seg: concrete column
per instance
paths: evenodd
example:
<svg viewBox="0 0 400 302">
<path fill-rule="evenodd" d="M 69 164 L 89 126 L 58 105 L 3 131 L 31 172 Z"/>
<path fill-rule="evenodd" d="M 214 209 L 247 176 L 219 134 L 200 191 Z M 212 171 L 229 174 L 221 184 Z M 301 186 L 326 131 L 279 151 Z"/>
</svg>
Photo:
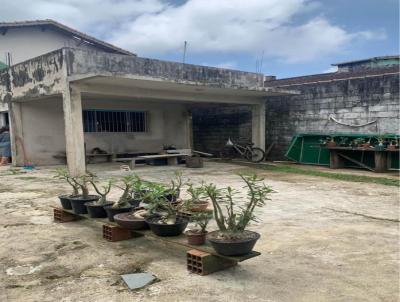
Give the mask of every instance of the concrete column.
<svg viewBox="0 0 400 302">
<path fill-rule="evenodd" d="M 22 104 L 15 102 L 9 102 L 9 108 L 10 130 L 11 145 L 12 161 L 12 166 L 23 166 L 25 163 L 25 154 L 23 137 L 22 114 Z"/>
<path fill-rule="evenodd" d="M 82 114 L 81 93 L 79 87 L 73 84 L 69 84 L 69 88 L 63 94 L 63 105 L 65 128 L 66 145 L 67 163 L 69 172 L 73 176 L 80 176 L 86 173 L 84 140 Z"/>
<path fill-rule="evenodd" d="M 255 145 L 255 146 L 260 148 L 264 150 L 265 152 L 265 117 L 266 113 L 265 111 L 266 109 L 265 102 L 261 102 L 261 103 L 256 105 L 252 105 L 252 141 Z"/>
</svg>

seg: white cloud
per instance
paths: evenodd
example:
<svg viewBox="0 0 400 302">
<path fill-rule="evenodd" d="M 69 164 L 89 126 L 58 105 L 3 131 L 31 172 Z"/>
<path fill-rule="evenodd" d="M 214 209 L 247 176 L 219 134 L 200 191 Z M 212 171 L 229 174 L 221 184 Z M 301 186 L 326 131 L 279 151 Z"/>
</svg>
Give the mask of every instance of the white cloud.
<svg viewBox="0 0 400 302">
<path fill-rule="evenodd" d="M 337 66 L 332 66 L 322 71 L 322 73 L 330 73 L 337 72 L 338 70 Z"/>
<path fill-rule="evenodd" d="M 332 23 L 324 16 L 314 16 L 300 24 L 295 23 L 296 16 L 302 15 L 303 19 L 321 6 L 317 0 L 220 0 L 216 1 L 202 0 L 190 0 L 180 5 L 173 5 L 161 0 L 61 0 L 57 1 L 43 0 L 32 1 L 28 0 L 0 0 L 0 20 L 37 19 L 50 18 L 55 19 L 77 29 L 88 32 L 124 48 L 128 49 L 143 56 L 151 56 L 168 53 L 181 53 L 183 41 L 189 41 L 189 53 L 231 53 L 257 55 L 264 51 L 266 57 L 274 57 L 289 62 L 306 62 L 320 57 L 337 53 L 351 47 L 351 43 L 356 40 L 382 39 L 386 37 L 382 31 L 372 31 L 350 32 Z"/>
</svg>

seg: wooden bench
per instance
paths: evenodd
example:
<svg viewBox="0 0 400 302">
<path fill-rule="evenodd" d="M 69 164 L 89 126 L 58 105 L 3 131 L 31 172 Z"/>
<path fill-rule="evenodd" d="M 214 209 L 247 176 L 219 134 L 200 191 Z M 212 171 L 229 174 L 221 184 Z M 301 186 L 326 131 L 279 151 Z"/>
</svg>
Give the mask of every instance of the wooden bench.
<svg viewBox="0 0 400 302">
<path fill-rule="evenodd" d="M 178 157 L 187 156 L 184 154 L 176 153 L 178 154 L 165 154 L 151 155 L 147 155 L 129 158 L 114 158 L 113 161 L 118 162 L 128 162 L 131 169 L 134 169 L 138 161 L 145 161 L 157 159 L 167 159 L 167 164 L 170 165 L 177 165 L 178 163 Z"/>
<path fill-rule="evenodd" d="M 76 214 L 71 210 L 67 210 L 57 207 L 53 207 L 55 222 L 70 222 L 81 219 L 87 219 L 96 225 L 101 226 L 104 239 L 111 242 L 134 239 L 138 237 L 146 237 L 157 240 L 171 247 L 184 249 L 186 252 L 186 267 L 191 272 L 200 275 L 205 275 L 237 265 L 238 263 L 255 257 L 261 255 L 261 253 L 254 251 L 248 254 L 239 256 L 226 256 L 218 254 L 209 243 L 203 245 L 197 246 L 190 245 L 187 241 L 186 235 L 182 234 L 178 236 L 170 237 L 160 237 L 156 235 L 150 230 L 129 230 L 121 227 L 105 218 L 91 218 L 86 214 Z M 66 219 L 60 219 L 60 217 L 64 217 L 65 215 Z"/>
</svg>

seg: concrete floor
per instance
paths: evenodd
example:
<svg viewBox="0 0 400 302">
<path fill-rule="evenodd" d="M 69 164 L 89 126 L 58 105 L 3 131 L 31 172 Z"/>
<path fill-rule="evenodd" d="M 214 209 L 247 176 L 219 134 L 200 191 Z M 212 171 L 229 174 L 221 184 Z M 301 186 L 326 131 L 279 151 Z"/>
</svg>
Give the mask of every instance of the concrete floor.
<svg viewBox="0 0 400 302">
<path fill-rule="evenodd" d="M 25 174 L 7 175 L 4 167 L 0 171 L 0 278 L 0 301 L 71 301 L 116 301 L 347 301 L 399 301 L 399 224 L 395 220 L 399 220 L 399 188 L 374 184 L 352 183 L 317 177 L 253 170 L 266 178 L 265 182 L 278 191 L 260 212 L 261 222 L 250 227 L 262 235 L 255 249 L 263 254 L 233 268 L 202 277 L 186 272 L 184 251 L 172 249 L 157 242 L 142 238 L 111 244 L 102 240 L 99 228 L 89 221 L 82 221 L 63 224 L 52 223 L 52 205 L 58 205 L 56 196 L 67 191 L 68 187 L 52 178 L 51 169 L 36 170 Z M 199 170 L 180 168 L 193 182 L 208 181 L 241 189 L 242 185 L 235 173 L 250 169 L 230 164 L 206 163 L 205 168 Z M 154 273 L 160 281 L 135 292 L 129 291 L 121 281 L 119 274 L 145 270 Z M 139 167 L 136 172 L 148 180 L 168 181 L 176 167 Z M 103 177 L 121 175 L 117 165 L 91 165 L 88 169 L 101 173 Z M 342 211 L 364 214 L 373 218 L 353 214 Z M 111 198 L 120 192 L 114 191 Z"/>
</svg>

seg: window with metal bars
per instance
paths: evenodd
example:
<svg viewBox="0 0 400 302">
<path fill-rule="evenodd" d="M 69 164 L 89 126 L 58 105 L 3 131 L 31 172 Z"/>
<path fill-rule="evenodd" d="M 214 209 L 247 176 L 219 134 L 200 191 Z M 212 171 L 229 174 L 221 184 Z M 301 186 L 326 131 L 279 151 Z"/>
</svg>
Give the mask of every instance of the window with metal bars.
<svg viewBox="0 0 400 302">
<path fill-rule="evenodd" d="M 83 110 L 83 120 L 84 132 L 147 132 L 148 128 L 148 113 L 145 111 L 131 111 L 97 110 Z"/>
</svg>

